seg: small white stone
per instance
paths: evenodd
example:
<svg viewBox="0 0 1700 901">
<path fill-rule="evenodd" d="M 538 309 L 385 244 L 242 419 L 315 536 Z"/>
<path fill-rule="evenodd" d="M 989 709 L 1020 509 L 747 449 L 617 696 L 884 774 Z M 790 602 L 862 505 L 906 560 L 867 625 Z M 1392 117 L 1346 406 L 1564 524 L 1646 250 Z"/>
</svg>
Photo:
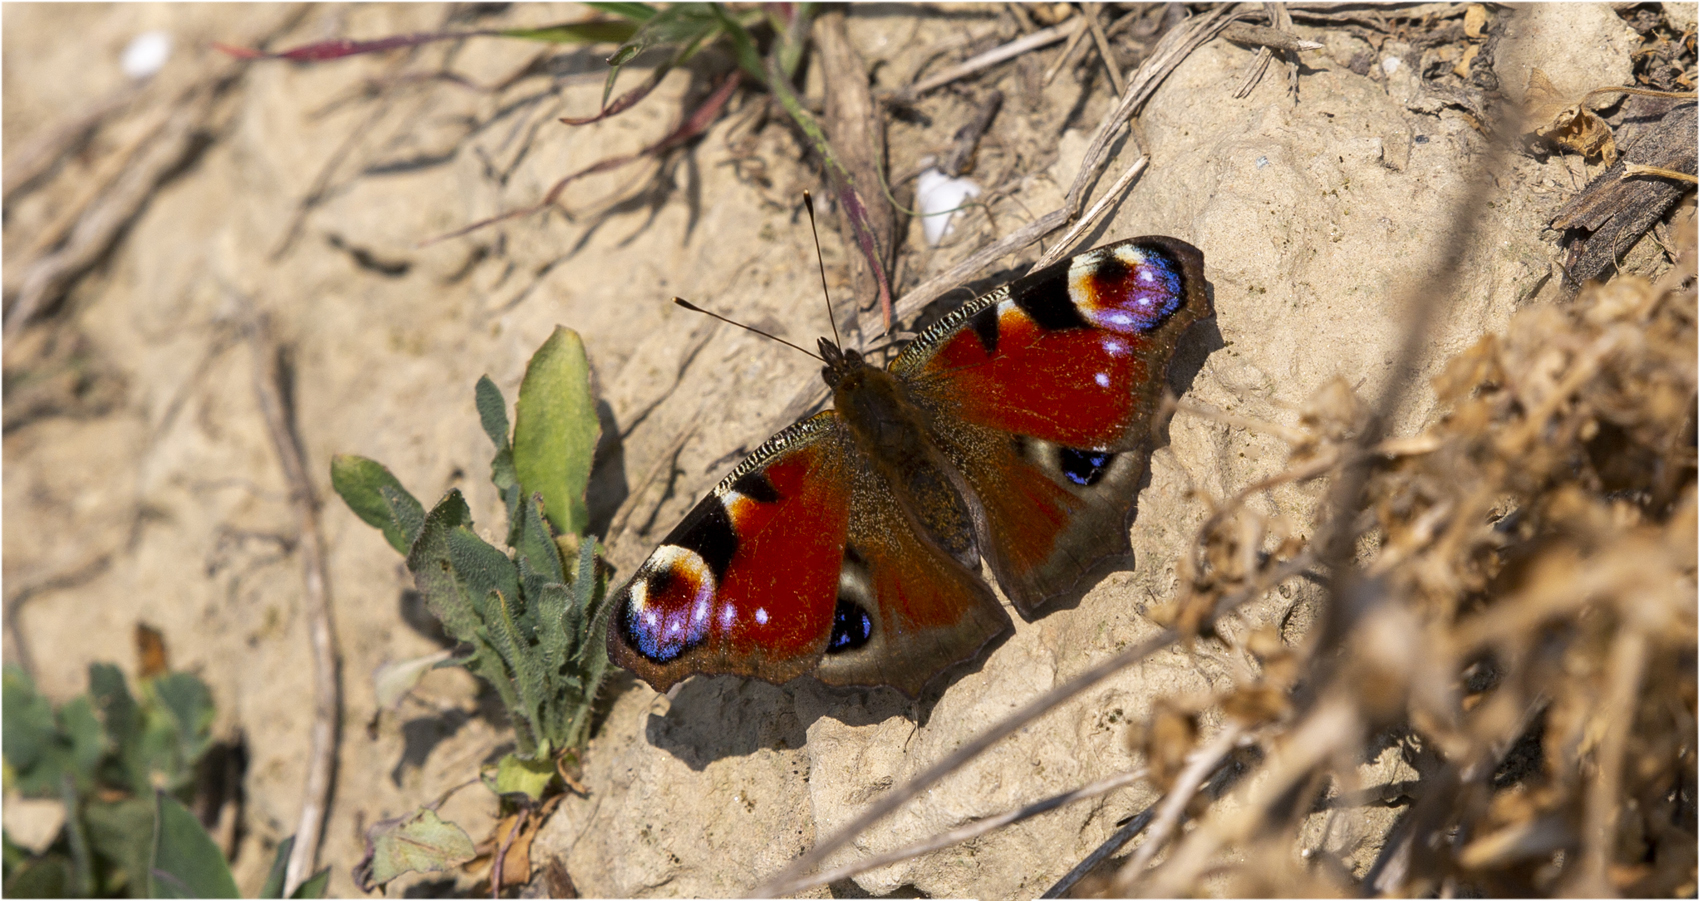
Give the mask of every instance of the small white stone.
<svg viewBox="0 0 1700 901">
<path fill-rule="evenodd" d="M 1384 74 L 1391 75 L 1398 70 L 1402 63 L 1401 58 L 1390 56 L 1383 59 L 1380 64 Z"/>
<path fill-rule="evenodd" d="M 970 179 L 949 177 L 937 169 L 929 168 L 918 175 L 916 191 L 916 204 L 922 219 L 923 235 L 928 246 L 936 246 L 949 230 L 953 211 L 968 199 L 980 195 L 981 187 Z"/>
<path fill-rule="evenodd" d="M 171 35 L 163 30 L 146 31 L 133 38 L 122 52 L 120 63 L 124 74 L 133 79 L 141 79 L 153 75 L 161 69 L 170 56 L 173 44 Z"/>
</svg>

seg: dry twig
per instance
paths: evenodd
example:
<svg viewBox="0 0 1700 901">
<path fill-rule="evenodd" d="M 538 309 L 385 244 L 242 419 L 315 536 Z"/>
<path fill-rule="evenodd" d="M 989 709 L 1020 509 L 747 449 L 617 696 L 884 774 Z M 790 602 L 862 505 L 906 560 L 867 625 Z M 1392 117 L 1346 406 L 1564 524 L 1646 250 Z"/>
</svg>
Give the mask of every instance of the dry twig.
<svg viewBox="0 0 1700 901">
<path fill-rule="evenodd" d="M 315 871 L 322 830 L 330 806 L 340 735 L 341 696 L 340 665 L 330 605 L 317 498 L 308 471 L 293 413 L 284 398 L 288 395 L 279 352 L 263 313 L 250 313 L 246 328 L 254 364 L 254 385 L 257 399 L 267 430 L 290 490 L 290 501 L 296 515 L 304 582 L 304 609 L 313 661 L 314 711 L 302 806 L 285 878 L 285 895 L 289 894 Z"/>
<path fill-rule="evenodd" d="M 1035 32 L 973 57 L 957 65 L 902 88 L 890 95 L 889 100 L 894 102 L 911 103 L 922 95 L 944 85 L 969 76 L 1030 51 L 1049 45 L 1072 35 L 1078 37 L 1080 29 L 1077 21 Z"/>
<path fill-rule="evenodd" d="M 1146 771 L 1142 768 L 1107 777 L 1080 788 L 1059 794 L 1005 813 L 978 820 L 902 848 L 869 857 L 813 876 L 791 885 L 786 893 L 795 894 L 961 843 L 992 831 L 1078 801 L 1102 795 L 1146 778 Z"/>
</svg>

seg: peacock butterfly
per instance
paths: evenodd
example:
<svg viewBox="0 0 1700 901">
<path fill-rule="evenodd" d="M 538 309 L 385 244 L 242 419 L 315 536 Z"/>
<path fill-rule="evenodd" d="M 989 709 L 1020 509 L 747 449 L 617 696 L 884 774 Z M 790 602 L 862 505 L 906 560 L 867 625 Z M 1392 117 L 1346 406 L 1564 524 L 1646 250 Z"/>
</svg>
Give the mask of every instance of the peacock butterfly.
<svg viewBox="0 0 1700 901">
<path fill-rule="evenodd" d="M 890 685 L 914 697 L 935 674 L 973 656 L 1011 622 L 980 573 L 981 558 L 1024 619 L 1070 588 L 1100 559 L 1131 551 L 1127 528 L 1150 449 L 1152 420 L 1178 340 L 1193 322 L 1213 315 L 1199 250 L 1175 238 L 1142 237 L 1105 245 L 1024 276 L 964 305 L 922 332 L 883 370 L 822 337 L 818 344 L 835 407 L 798 421 L 762 444 L 695 506 L 617 594 L 608 638 L 610 658 L 662 691 L 692 673 L 731 673 L 781 683 L 809 672 L 831 685 Z"/>
</svg>

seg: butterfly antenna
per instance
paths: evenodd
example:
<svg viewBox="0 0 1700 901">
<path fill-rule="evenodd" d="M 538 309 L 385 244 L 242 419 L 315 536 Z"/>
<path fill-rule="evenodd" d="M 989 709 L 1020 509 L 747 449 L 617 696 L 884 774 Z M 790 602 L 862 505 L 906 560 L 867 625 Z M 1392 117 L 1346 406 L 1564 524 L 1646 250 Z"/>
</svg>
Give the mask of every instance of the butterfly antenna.
<svg viewBox="0 0 1700 901">
<path fill-rule="evenodd" d="M 817 354 L 787 340 L 762 330 L 699 307 L 681 298 L 675 297 L 672 301 L 677 305 L 695 312 L 704 314 L 721 321 L 771 339 L 805 354 L 818 361 L 825 363 L 824 359 Z"/>
<path fill-rule="evenodd" d="M 824 262 L 821 252 L 816 225 L 814 207 L 811 194 L 806 189 L 803 193 L 804 202 L 810 220 L 811 230 L 817 251 L 817 258 L 823 289 L 823 297 L 826 303 L 829 321 L 832 328 L 835 344 L 843 347 L 836 325 L 836 319 L 832 309 L 824 269 Z"/>
</svg>

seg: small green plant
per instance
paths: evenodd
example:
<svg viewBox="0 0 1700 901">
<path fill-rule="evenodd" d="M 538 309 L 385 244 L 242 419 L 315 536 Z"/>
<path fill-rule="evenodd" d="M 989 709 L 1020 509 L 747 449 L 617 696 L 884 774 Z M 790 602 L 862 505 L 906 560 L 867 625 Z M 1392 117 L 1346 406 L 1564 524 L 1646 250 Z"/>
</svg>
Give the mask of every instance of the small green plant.
<svg viewBox="0 0 1700 901">
<path fill-rule="evenodd" d="M 3 770 L 6 789 L 27 798 L 57 798 L 64 804 L 64 826 L 43 853 L 32 855 L 5 836 L 4 891 L 10 897 L 233 897 L 237 889 L 221 851 L 183 802 L 191 800 L 196 765 L 211 745 L 212 697 L 205 684 L 191 673 L 169 672 L 140 678 L 134 695 L 117 667 L 99 662 L 89 667 L 89 692 L 55 708 L 20 668 L 6 666 L 3 678 Z M 280 847 L 264 897 L 281 897 L 283 867 L 291 847 L 288 840 Z M 323 897 L 329 870 L 323 870 L 301 886 L 293 897 Z"/>
<path fill-rule="evenodd" d="M 383 465 L 366 458 L 342 454 L 331 461 L 332 485 L 359 518 L 380 530 L 407 562 L 428 607 L 465 651 L 440 665 L 461 665 L 496 688 L 514 726 L 516 751 L 502 758 L 485 783 L 514 804 L 534 806 L 561 784 L 560 770 L 575 761 L 588 738 L 593 703 L 608 666 L 604 638 L 607 625 L 606 577 L 588 528 L 585 492 L 600 431 L 582 341 L 573 331 L 559 327 L 529 361 L 515 407 L 511 439 L 505 400 L 487 376 L 476 384 L 476 405 L 484 429 L 496 447 L 490 475 L 508 510 L 503 551 L 473 532 L 471 512 L 459 490 L 451 490 L 428 512 Z M 358 868 L 364 885 L 383 882 L 408 870 L 441 870 L 470 859 L 472 843 L 453 836 L 428 843 L 439 851 L 419 854 L 419 841 L 395 842 L 388 831 L 423 819 L 418 815 L 396 819 L 369 837 L 368 859 Z M 407 849 L 404 860 L 384 849 Z"/>
</svg>

